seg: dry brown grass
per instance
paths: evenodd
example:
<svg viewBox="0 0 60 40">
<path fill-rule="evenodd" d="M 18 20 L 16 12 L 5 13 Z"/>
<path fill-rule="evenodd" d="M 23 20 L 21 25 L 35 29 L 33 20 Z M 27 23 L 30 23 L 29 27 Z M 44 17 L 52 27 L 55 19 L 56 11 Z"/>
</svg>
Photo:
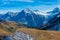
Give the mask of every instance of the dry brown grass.
<svg viewBox="0 0 60 40">
<path fill-rule="evenodd" d="M 6 35 L 7 36 L 11 34 L 12 33 L 8 31 L 3 29 L 0 29 L 0 35 Z"/>
<path fill-rule="evenodd" d="M 60 40 L 60 32 L 52 31 L 39 30 L 33 29 L 23 28 L 19 28 L 21 29 L 17 29 L 20 31 L 30 35 L 34 37 L 34 40 Z"/>
<path fill-rule="evenodd" d="M 18 28 L 22 27 L 24 26 L 20 26 L 18 23 L 11 21 L 2 21 L 4 22 L 0 22 L 0 35 L 5 35 L 3 34 L 8 35 L 9 35 L 15 32 Z"/>
<path fill-rule="evenodd" d="M 5 35 L 3 34 L 8 35 L 9 35 L 13 33 L 17 28 L 19 28 L 18 24 L 14 22 L 8 21 L 3 21 L 5 22 L 0 22 L 0 35 Z"/>
</svg>

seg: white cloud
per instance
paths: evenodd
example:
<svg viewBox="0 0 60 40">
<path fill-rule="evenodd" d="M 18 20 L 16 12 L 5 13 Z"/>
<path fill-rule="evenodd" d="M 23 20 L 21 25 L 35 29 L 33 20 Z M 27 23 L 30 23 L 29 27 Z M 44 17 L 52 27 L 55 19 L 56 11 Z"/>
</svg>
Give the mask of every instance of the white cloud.
<svg viewBox="0 0 60 40">
<path fill-rule="evenodd" d="M 35 1 L 29 0 L 19 0 L 17 1 L 28 2 L 33 2 Z"/>
<path fill-rule="evenodd" d="M 50 2 L 41 1 L 37 1 L 44 4 L 49 4 L 47 5 L 52 4 L 58 4 L 53 2 L 48 1 Z"/>
<path fill-rule="evenodd" d="M 2 0 L 2 4 L 1 5 L 11 4 L 11 2 L 17 2 L 15 1 L 20 2 L 24 2 L 33 3 L 35 1 L 31 0 Z"/>
<path fill-rule="evenodd" d="M 57 6 L 60 10 L 60 5 L 58 5 Z"/>
<path fill-rule="evenodd" d="M 49 12 L 49 11 L 52 11 L 55 8 L 58 7 L 57 5 L 38 5 L 38 6 L 26 6 L 26 8 L 29 8 L 33 10 L 37 9 L 40 10 L 41 12 Z M 60 7 L 60 6 L 59 7 Z"/>
<path fill-rule="evenodd" d="M 27 2 L 35 2 L 32 0 L 2 0 L 5 1 L 16 1 Z"/>
<path fill-rule="evenodd" d="M 0 10 L 0 14 L 4 14 L 8 12 L 14 12 L 12 13 L 20 12 L 20 10 L 18 9 L 7 9 L 3 10 Z"/>
</svg>

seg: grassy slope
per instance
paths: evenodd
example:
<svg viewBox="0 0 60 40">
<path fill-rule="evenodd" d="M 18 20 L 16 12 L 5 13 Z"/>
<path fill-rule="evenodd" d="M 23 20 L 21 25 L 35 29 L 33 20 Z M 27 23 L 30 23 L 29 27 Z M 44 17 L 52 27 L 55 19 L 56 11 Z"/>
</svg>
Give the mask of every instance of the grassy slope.
<svg viewBox="0 0 60 40">
<path fill-rule="evenodd" d="M 8 35 L 12 33 L 18 28 L 19 28 L 18 24 L 14 22 L 8 21 L 3 21 L 5 22 L 0 22 L 0 35 L 4 35 L 4 34 Z"/>
<path fill-rule="evenodd" d="M 60 32 L 52 31 L 39 30 L 34 29 L 22 28 L 21 29 L 17 29 L 20 31 L 33 36 L 34 38 L 34 40 L 60 40 Z"/>
<path fill-rule="evenodd" d="M 23 28 L 18 28 L 22 26 L 20 26 L 16 23 L 14 22 L 6 21 L 4 22 L 0 22 L 0 35 L 9 35 L 16 31 L 17 30 L 21 31 L 25 33 L 33 36 L 34 38 L 34 40 L 60 40 L 60 32 L 52 31 L 39 30 L 35 29 Z"/>
<path fill-rule="evenodd" d="M 0 29 L 0 35 L 4 35 L 7 36 L 11 34 L 12 33 L 8 31 L 3 29 Z"/>
</svg>

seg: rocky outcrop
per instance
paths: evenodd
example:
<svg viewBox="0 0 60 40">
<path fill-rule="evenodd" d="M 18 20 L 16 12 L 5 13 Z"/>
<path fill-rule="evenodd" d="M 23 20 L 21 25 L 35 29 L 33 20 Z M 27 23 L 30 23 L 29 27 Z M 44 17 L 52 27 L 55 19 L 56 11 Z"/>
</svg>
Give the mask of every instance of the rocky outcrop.
<svg viewBox="0 0 60 40">
<path fill-rule="evenodd" d="M 12 35 L 11 36 L 11 40 L 33 40 L 33 37 L 32 36 L 19 31 L 17 31 Z"/>
</svg>

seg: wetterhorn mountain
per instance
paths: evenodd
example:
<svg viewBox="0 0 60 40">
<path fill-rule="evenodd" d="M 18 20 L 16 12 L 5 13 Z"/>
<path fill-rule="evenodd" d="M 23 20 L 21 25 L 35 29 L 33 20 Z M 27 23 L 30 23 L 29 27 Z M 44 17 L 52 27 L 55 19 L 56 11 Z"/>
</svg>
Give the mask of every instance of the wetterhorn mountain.
<svg viewBox="0 0 60 40">
<path fill-rule="evenodd" d="M 44 12 L 41 12 L 39 10 L 34 10 L 34 11 L 32 11 L 30 9 L 27 8 L 27 9 L 23 9 L 22 11 L 16 13 L 13 13 L 13 12 L 9 12 L 1 16 L 2 19 L 4 19 L 4 20 L 10 20 L 10 21 L 14 21 L 16 22 L 23 25 L 27 25 L 29 28 L 38 28 L 38 29 L 42 29 L 45 28 L 45 25 L 47 27 L 47 25 L 55 27 L 54 24 L 53 25 L 51 25 L 53 22 L 52 23 L 50 23 L 51 21 L 58 20 L 54 22 L 55 23 L 58 22 L 59 18 L 60 18 L 59 14 L 60 15 L 59 11 L 60 12 L 59 8 L 54 8 L 52 11 L 44 13 Z M 60 24 L 60 20 L 58 24 Z M 58 19 L 55 19 L 58 18 Z M 48 29 L 46 28 L 46 29 Z M 58 17 L 59 16 L 59 17 Z M 51 27 L 52 28 L 52 27 Z M 52 29 L 53 30 L 53 29 Z"/>
</svg>

